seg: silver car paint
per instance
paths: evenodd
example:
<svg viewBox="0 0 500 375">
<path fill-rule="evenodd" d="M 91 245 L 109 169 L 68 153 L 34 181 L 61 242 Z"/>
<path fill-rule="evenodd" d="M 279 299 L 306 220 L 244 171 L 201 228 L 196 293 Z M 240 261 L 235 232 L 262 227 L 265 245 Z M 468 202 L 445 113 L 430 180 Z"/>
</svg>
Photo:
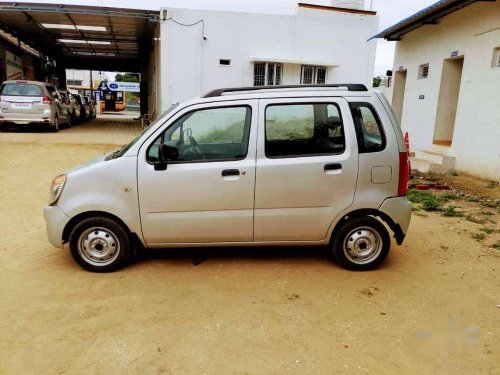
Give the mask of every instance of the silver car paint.
<svg viewBox="0 0 500 375">
<path fill-rule="evenodd" d="M 3 123 L 11 123 L 17 125 L 24 125 L 36 123 L 54 125 L 55 116 L 57 115 L 61 124 L 67 123 L 69 115 L 68 110 L 64 105 L 56 89 L 51 85 L 43 82 L 19 80 L 12 80 L 10 81 L 4 81 L 1 85 L 10 84 L 14 84 L 20 82 L 40 86 L 46 96 L 50 96 L 53 101 L 49 104 L 43 104 L 43 96 L 38 97 L 24 96 L 16 96 L 0 95 L 0 114 L 3 118 Z M 21 109 L 13 108 L 18 103 L 25 103 L 31 106 L 25 109 Z M 51 95 L 46 88 L 51 86 L 54 90 L 54 95 Z"/>
<path fill-rule="evenodd" d="M 411 208 L 406 197 L 396 198 L 402 135 L 399 126 L 393 122 L 383 103 L 376 93 L 356 93 L 341 91 L 304 91 L 299 92 L 238 94 L 190 101 L 186 102 L 150 126 L 121 158 L 105 161 L 103 156 L 68 173 L 68 180 L 58 203 L 60 209 L 68 219 L 89 211 L 105 212 L 114 215 L 125 223 L 133 233 L 137 234 L 142 243 L 150 247 L 180 246 L 285 245 L 314 245 L 327 244 L 335 227 L 340 220 L 353 211 L 367 208 L 378 209 L 390 216 L 405 234 L 410 220 Z M 288 189 L 272 186 L 273 168 L 278 175 L 285 167 L 291 171 L 296 164 L 302 174 L 308 174 L 308 163 L 280 158 L 282 164 L 269 162 L 262 154 L 263 121 L 258 122 L 257 110 L 267 101 L 297 100 L 297 95 L 303 100 L 337 101 L 341 106 L 348 148 L 344 154 L 335 156 L 343 165 L 341 179 L 349 186 L 336 186 L 342 193 L 331 190 L 344 201 L 341 205 L 328 195 L 328 189 L 317 190 L 308 188 L 306 179 L 290 184 Z M 169 165 L 167 171 L 155 171 L 145 160 L 146 149 L 156 136 L 186 111 L 199 108 L 239 103 L 251 103 L 253 110 L 249 151 L 246 160 L 220 163 L 215 162 Z M 387 147 L 383 152 L 359 156 L 352 121 L 346 101 L 368 101 L 375 107 L 382 121 L 387 139 Z M 61 219 L 51 221 L 53 207 L 45 207 L 49 238 L 54 246 L 60 246 L 62 236 Z M 233 181 L 235 189 L 220 177 L 220 170 L 225 167 L 234 162 L 238 168 L 247 171 L 245 178 Z M 390 180 L 382 184 L 372 182 L 373 169 L 381 166 L 391 167 Z M 253 241 L 250 228 L 253 214 L 248 194 L 256 172 L 255 235 Z M 284 202 L 287 195 L 295 198 L 294 189 L 318 196 L 310 201 L 299 201 L 299 206 Z M 327 181 L 328 176 L 317 174 L 314 181 Z M 355 163 L 359 163 L 357 182 L 353 183 L 356 168 Z M 324 159 L 320 158 L 309 163 L 325 163 Z M 182 178 L 190 178 L 189 184 L 182 184 Z M 278 201 L 265 197 L 266 191 Z M 268 189 L 261 188 L 259 183 L 267 184 Z M 217 191 L 226 193 L 218 196 Z M 171 176 L 167 181 L 162 177 Z"/>
</svg>

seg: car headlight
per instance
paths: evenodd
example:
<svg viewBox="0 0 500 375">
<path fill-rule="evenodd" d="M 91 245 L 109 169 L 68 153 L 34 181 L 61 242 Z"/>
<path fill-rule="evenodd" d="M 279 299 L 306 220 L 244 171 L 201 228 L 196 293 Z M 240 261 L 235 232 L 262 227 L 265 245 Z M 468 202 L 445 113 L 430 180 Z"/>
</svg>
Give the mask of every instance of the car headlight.
<svg viewBox="0 0 500 375">
<path fill-rule="evenodd" d="M 67 175 L 58 175 L 53 181 L 50 189 L 49 200 L 49 205 L 55 205 L 57 202 L 60 196 L 65 185 L 67 179 Z"/>
</svg>

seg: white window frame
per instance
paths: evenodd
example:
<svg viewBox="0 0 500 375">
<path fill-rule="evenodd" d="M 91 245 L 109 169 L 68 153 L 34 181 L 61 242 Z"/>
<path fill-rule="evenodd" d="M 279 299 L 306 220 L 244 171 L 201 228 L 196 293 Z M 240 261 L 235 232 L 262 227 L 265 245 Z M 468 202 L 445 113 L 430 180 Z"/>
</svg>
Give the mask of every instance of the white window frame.
<svg viewBox="0 0 500 375">
<path fill-rule="evenodd" d="M 328 68 L 325 66 L 306 65 L 302 65 L 301 67 L 301 71 L 300 84 L 326 84 L 328 77 Z M 305 83 L 305 73 L 306 69 L 312 69 L 312 82 L 310 83 Z M 320 83 L 318 83 L 318 71 L 319 71 L 323 69 L 325 73 L 325 77 L 324 82 Z"/>
<path fill-rule="evenodd" d="M 427 79 L 429 76 L 429 71 L 430 67 L 429 63 L 427 63 L 425 64 L 419 65 L 418 72 L 418 79 Z M 424 74 L 425 69 L 426 69 L 426 73 Z"/>
<path fill-rule="evenodd" d="M 283 77 L 283 64 L 279 63 L 267 62 L 254 62 L 254 86 L 278 86 L 282 85 Z M 264 85 L 256 85 L 256 81 L 255 72 L 257 65 L 261 65 L 264 64 Z M 269 75 L 271 66 L 273 70 L 272 80 L 271 81 Z M 278 71 L 280 72 L 279 76 L 275 73 Z"/>
</svg>

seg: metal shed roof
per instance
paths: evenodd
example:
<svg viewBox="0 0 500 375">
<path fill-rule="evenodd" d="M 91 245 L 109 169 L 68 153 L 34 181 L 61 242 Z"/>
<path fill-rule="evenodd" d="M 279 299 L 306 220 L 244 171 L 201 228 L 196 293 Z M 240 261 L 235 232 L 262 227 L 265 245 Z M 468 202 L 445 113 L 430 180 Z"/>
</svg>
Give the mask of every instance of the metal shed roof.
<svg viewBox="0 0 500 375">
<path fill-rule="evenodd" d="M 396 41 L 400 40 L 402 36 L 422 26 L 427 25 L 437 24 L 441 18 L 458 10 L 480 1 L 493 2 L 497 0 L 441 0 L 437 2 L 390 27 L 369 39 L 384 38 L 390 41 Z"/>
<path fill-rule="evenodd" d="M 154 23 L 158 22 L 159 16 L 159 11 L 72 5 L 10 2 L 0 2 L 0 28 L 14 35 L 24 42 L 46 55 L 56 58 L 63 58 L 68 67 L 84 66 L 89 63 L 99 60 L 125 63 L 132 60 L 138 60 L 141 55 L 151 44 Z"/>
</svg>

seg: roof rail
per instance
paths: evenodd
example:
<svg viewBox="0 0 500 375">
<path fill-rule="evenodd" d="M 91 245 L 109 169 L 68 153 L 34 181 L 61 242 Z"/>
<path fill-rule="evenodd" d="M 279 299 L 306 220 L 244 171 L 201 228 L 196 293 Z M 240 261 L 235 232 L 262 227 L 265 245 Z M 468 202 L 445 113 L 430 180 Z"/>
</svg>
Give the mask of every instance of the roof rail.
<svg viewBox="0 0 500 375">
<path fill-rule="evenodd" d="M 292 85 L 270 86 L 254 86 L 242 87 L 222 88 L 213 90 L 203 96 L 203 98 L 218 97 L 225 93 L 245 91 L 271 90 L 274 89 L 293 89 L 316 88 L 345 88 L 349 91 L 368 91 L 367 87 L 362 84 L 318 84 L 316 85 Z"/>
</svg>

